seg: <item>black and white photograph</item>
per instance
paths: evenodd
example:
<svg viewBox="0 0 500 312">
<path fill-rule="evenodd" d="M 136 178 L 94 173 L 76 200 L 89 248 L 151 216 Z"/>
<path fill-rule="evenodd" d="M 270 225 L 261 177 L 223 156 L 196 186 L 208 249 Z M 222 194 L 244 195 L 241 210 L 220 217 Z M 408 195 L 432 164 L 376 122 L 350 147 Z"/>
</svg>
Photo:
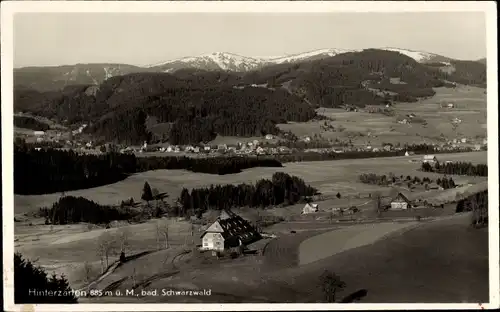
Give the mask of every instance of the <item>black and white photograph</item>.
<svg viewBox="0 0 500 312">
<path fill-rule="evenodd" d="M 4 309 L 8 311 L 183 311 L 240 310 L 425 309 L 438 308 L 491 309 L 499 307 L 498 96 L 496 3 L 488 2 L 279 1 L 232 2 L 2 1 L 2 156 Z"/>
</svg>

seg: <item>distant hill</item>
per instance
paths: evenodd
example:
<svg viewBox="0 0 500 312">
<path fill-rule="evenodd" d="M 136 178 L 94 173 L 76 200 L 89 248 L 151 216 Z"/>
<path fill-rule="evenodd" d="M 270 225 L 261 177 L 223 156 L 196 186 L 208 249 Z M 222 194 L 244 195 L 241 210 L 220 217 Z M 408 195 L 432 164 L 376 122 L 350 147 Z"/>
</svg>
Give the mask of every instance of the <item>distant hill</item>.
<svg viewBox="0 0 500 312">
<path fill-rule="evenodd" d="M 219 52 L 171 60 L 148 66 L 141 67 L 123 64 L 83 64 L 48 67 L 25 67 L 14 70 L 14 82 L 17 87 L 30 88 L 39 91 L 50 91 L 59 90 L 70 85 L 99 84 L 110 77 L 141 72 L 154 72 L 173 73 L 180 70 L 191 69 L 209 71 L 225 71 L 241 73 L 258 70 L 271 65 L 292 64 L 329 58 L 344 53 L 359 52 L 363 50 L 352 50 L 331 48 L 316 50 L 292 55 L 277 57 L 260 58 L 241 56 L 233 53 Z M 432 53 L 395 48 L 383 48 L 382 50 L 398 52 L 411 58 L 420 63 L 447 62 L 453 61 L 450 58 Z"/>
<path fill-rule="evenodd" d="M 136 72 L 144 72 L 150 70 L 135 66 L 123 64 L 78 64 L 74 65 L 70 65 L 46 67 L 25 67 L 14 70 L 14 83 L 17 88 L 28 88 L 40 91 L 51 91 L 60 90 L 67 86 L 74 85 L 94 84 L 96 85 L 111 77 L 123 75 Z"/>
<path fill-rule="evenodd" d="M 278 134 L 275 124 L 290 121 L 303 122 L 315 117 L 315 107 L 331 107 L 379 105 L 392 101 L 417 102 L 418 98 L 434 96 L 434 87 L 452 86 L 448 81 L 476 85 L 485 85 L 485 65 L 472 61 L 458 61 L 421 63 L 401 52 L 376 49 L 367 49 L 362 51 L 341 53 L 328 57 L 298 62 L 282 62 L 243 72 L 207 70 L 196 68 L 181 68 L 171 73 L 139 72 L 110 77 L 99 84 L 68 85 L 59 91 L 40 92 L 21 86 L 15 88 L 15 111 L 26 111 L 62 122 L 71 123 L 84 122 L 90 124 L 86 131 L 105 141 L 113 140 L 118 142 L 135 143 L 153 139 L 145 126 L 146 118 L 153 117 L 159 123 L 171 124 L 169 139 L 172 143 L 193 143 L 213 140 L 217 134 L 229 136 L 260 136 L 266 134 Z M 395 77 L 400 83 L 392 83 Z"/>
</svg>

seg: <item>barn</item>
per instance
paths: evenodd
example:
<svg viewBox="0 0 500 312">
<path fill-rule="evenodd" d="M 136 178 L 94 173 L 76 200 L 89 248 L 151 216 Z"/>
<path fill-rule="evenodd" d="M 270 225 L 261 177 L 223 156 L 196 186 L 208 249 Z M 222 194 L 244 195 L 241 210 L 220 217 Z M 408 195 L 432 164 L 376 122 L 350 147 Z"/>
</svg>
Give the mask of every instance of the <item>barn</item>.
<svg viewBox="0 0 500 312">
<path fill-rule="evenodd" d="M 424 155 L 423 159 L 423 163 L 427 163 L 432 164 L 436 163 L 438 161 L 436 156 L 434 155 Z"/>
<path fill-rule="evenodd" d="M 302 210 L 302 214 L 314 213 L 319 211 L 318 204 L 310 203 L 306 203 Z"/>
<path fill-rule="evenodd" d="M 250 223 L 229 210 L 223 210 L 220 215 L 213 224 L 209 226 L 201 236 L 202 244 L 202 249 L 218 251 L 223 251 L 233 247 L 236 247 L 242 244 L 247 245 L 257 241 L 262 238 L 255 228 L 250 225 Z"/>
<path fill-rule="evenodd" d="M 390 208 L 392 210 L 405 210 L 411 208 L 411 203 L 407 196 L 401 192 L 398 192 L 398 193 L 395 198 L 391 201 Z"/>
</svg>

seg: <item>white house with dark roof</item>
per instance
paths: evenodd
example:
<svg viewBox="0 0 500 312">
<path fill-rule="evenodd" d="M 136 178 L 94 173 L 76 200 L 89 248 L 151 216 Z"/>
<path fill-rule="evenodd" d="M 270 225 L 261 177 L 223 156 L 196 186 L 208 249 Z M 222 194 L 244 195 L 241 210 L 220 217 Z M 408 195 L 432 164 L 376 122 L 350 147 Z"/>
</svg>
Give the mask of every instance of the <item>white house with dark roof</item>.
<svg viewBox="0 0 500 312">
<path fill-rule="evenodd" d="M 306 203 L 302 210 L 302 214 L 306 214 L 318 212 L 319 211 L 319 207 L 318 204 L 312 203 Z"/>
<path fill-rule="evenodd" d="M 402 192 L 398 192 L 398 193 L 392 200 L 390 204 L 390 209 L 393 210 L 405 210 L 411 208 L 411 202 L 408 197 L 407 195 Z"/>
<path fill-rule="evenodd" d="M 436 163 L 438 161 L 436 156 L 434 155 L 424 155 L 423 160 L 422 159 L 423 163 L 435 164 L 433 163 Z"/>
<path fill-rule="evenodd" d="M 223 251 L 233 247 L 236 247 L 240 245 L 247 245 L 257 241 L 262 238 L 256 229 L 247 221 L 229 210 L 223 210 L 220 215 L 213 224 L 209 226 L 201 236 L 202 244 L 202 249 L 217 251 Z"/>
</svg>

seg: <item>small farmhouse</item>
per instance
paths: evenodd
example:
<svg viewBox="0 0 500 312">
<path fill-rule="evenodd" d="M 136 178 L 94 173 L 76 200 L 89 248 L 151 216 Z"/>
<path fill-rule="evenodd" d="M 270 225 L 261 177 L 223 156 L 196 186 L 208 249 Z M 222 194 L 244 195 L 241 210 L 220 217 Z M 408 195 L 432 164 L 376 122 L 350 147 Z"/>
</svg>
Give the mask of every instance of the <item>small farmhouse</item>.
<svg viewBox="0 0 500 312">
<path fill-rule="evenodd" d="M 250 244 L 262 238 L 261 236 L 254 227 L 251 226 L 250 223 L 234 213 L 228 210 L 223 210 L 220 215 L 213 224 L 209 226 L 201 236 L 202 242 L 202 249 L 221 251 L 244 244 L 245 245 Z"/>
<path fill-rule="evenodd" d="M 427 163 L 432 164 L 436 163 L 438 161 L 436 156 L 434 155 L 424 155 L 423 159 L 423 163 Z"/>
<path fill-rule="evenodd" d="M 405 151 L 405 156 L 409 156 L 409 155 L 408 151 Z"/>
<path fill-rule="evenodd" d="M 399 192 L 395 198 L 391 201 L 390 208 L 392 210 L 405 210 L 411 208 L 411 203 L 407 196 L 405 195 L 401 192 Z"/>
<path fill-rule="evenodd" d="M 454 108 L 455 107 L 454 103 L 448 103 L 447 106 L 447 108 Z"/>
<path fill-rule="evenodd" d="M 319 210 L 318 204 L 311 203 L 307 203 L 303 208 L 302 210 L 302 214 L 306 214 L 318 212 Z"/>
<path fill-rule="evenodd" d="M 428 186 L 427 186 L 429 190 L 443 190 L 443 188 L 435 182 L 431 182 L 433 183 L 428 184 Z"/>
</svg>

